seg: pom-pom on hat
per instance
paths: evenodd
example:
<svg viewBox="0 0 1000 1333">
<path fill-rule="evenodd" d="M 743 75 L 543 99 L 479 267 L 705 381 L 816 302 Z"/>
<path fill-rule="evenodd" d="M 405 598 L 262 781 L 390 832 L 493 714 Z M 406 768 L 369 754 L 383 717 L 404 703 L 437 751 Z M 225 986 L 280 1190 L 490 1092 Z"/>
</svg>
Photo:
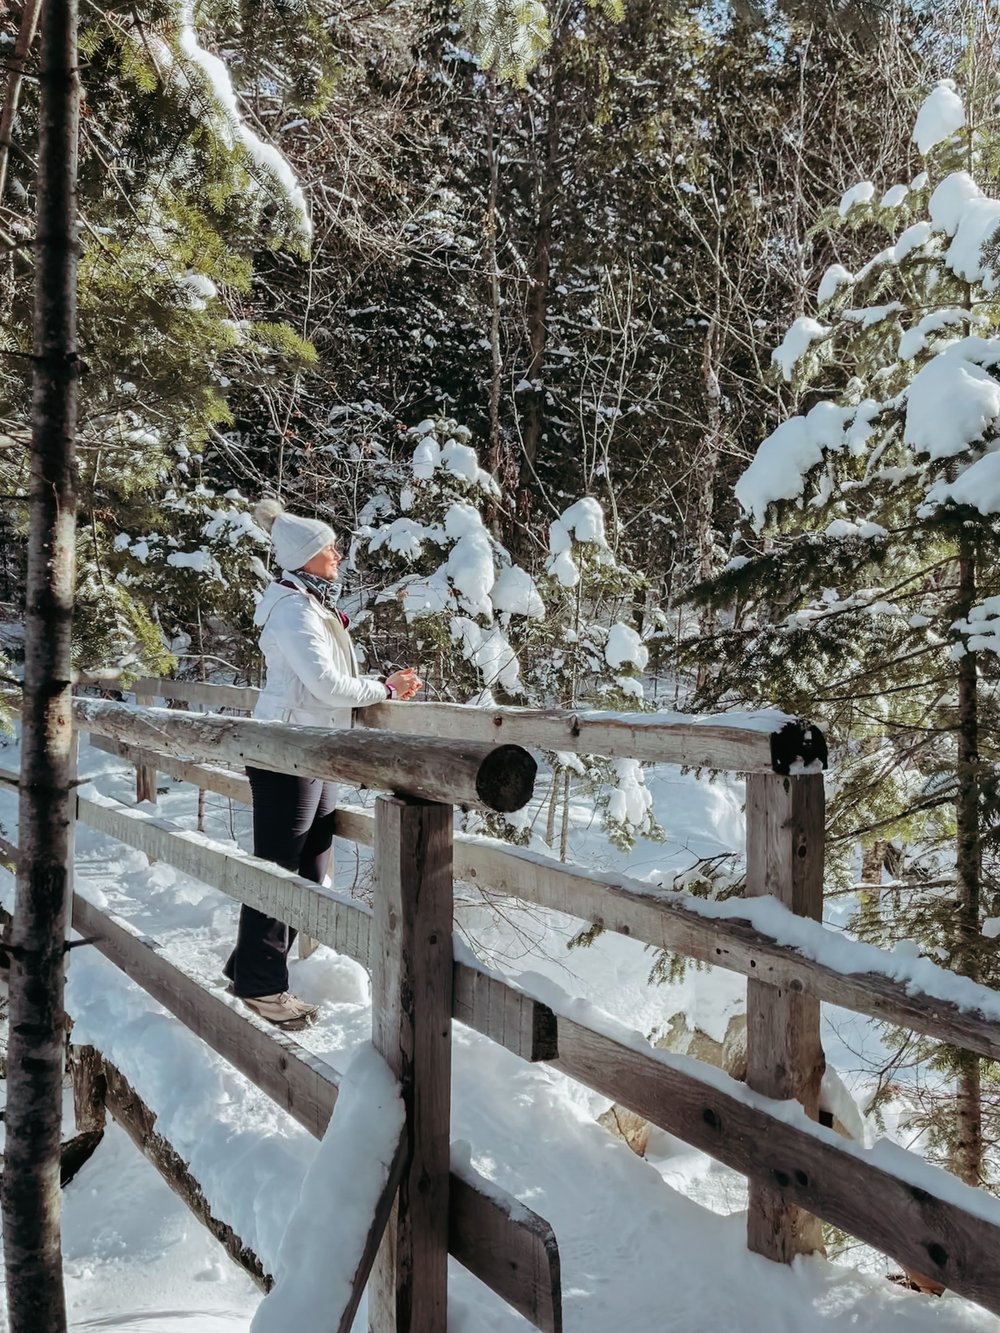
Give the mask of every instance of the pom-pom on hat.
<svg viewBox="0 0 1000 1333">
<path fill-rule="evenodd" d="M 287 513 L 281 501 L 268 497 L 257 504 L 254 511 L 254 518 L 259 525 L 269 532 L 278 564 L 284 569 L 290 571 L 299 570 L 324 548 L 336 544 L 336 536 L 332 528 L 322 521 L 294 515 Z"/>
</svg>

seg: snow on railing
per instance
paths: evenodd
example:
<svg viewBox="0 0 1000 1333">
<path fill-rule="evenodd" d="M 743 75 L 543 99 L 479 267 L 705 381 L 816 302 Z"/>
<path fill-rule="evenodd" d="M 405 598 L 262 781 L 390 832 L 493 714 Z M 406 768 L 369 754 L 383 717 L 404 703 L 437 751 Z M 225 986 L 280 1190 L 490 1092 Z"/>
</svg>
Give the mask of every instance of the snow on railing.
<svg viewBox="0 0 1000 1333">
<path fill-rule="evenodd" d="M 819 1040 L 819 1000 L 847 1006 L 996 1058 L 1000 1050 L 1000 996 L 931 964 L 844 939 L 820 925 L 823 863 L 823 782 L 816 730 L 799 725 L 796 739 L 815 748 L 807 771 L 783 775 L 763 763 L 748 776 L 748 901 L 715 903 L 550 861 L 543 856 L 452 833 L 450 806 L 379 799 L 375 812 L 338 811 L 337 834 L 375 845 L 377 893 L 374 916 L 320 887 L 120 803 L 81 794 L 78 817 L 294 925 L 373 969 L 373 1025 L 390 1050 L 420 1052 L 394 1071 L 411 1115 L 413 1081 L 426 1077 L 446 1126 L 449 1054 L 440 1047 L 443 1011 L 528 1060 L 544 1060 L 748 1175 L 751 1187 L 748 1245 L 779 1260 L 816 1247 L 816 1217 L 832 1222 L 933 1279 L 1000 1314 L 1000 1276 L 990 1259 L 1000 1241 L 1000 1206 L 901 1148 L 850 1144 L 815 1123 L 825 1062 Z M 742 973 L 748 978 L 748 1080 L 745 1088 L 702 1064 L 664 1054 L 594 1010 L 547 987 L 543 992 L 513 986 L 465 956 L 451 937 L 451 882 L 457 876 Z M 167 766 L 207 789 L 236 791 L 239 777 L 204 763 L 236 757 L 217 741 L 222 731 L 182 713 L 79 702 L 78 721 L 113 734 L 112 748 L 126 758 Z M 460 737 L 463 748 L 498 730 L 506 743 L 529 727 L 536 746 L 568 722 L 560 715 L 411 704 L 385 707 L 385 723 L 435 717 L 441 747 Z M 635 737 L 656 737 L 658 759 L 675 753 L 662 737 L 703 733 L 719 741 L 717 721 L 577 716 L 580 748 L 622 744 L 625 721 Z M 559 1327 L 557 1254 L 535 1220 L 526 1233 L 537 1272 L 530 1292 L 513 1301 L 537 1328 Z M 316 746 L 312 729 L 218 718 L 238 726 L 240 754 L 263 726 L 287 758 L 336 773 L 335 746 Z M 448 1201 L 440 1195 L 420 1226 L 428 1240 L 417 1266 L 438 1276 L 426 1286 L 430 1302 L 443 1300 L 439 1260 Z M 740 741 L 771 757 L 775 717 L 739 719 Z M 448 884 L 447 902 L 417 891 L 431 881 Z M 447 1179 L 448 1165 L 436 1160 L 419 1166 L 436 1180 Z M 379 733 L 366 730 L 352 734 L 360 753 Z M 423 976 L 400 977 L 415 956 Z M 434 937 L 434 948 L 414 949 L 413 940 Z M 421 1156 L 427 1125 L 414 1125 Z M 428 915 L 421 925 L 412 917 L 420 901 Z M 414 986 L 430 1010 L 413 1007 Z M 101 949 L 100 922 L 89 921 Z M 508 1273 L 505 1297 L 517 1286 Z M 471 735 L 455 733 L 467 719 Z M 414 846 L 426 860 L 413 865 Z"/>
</svg>

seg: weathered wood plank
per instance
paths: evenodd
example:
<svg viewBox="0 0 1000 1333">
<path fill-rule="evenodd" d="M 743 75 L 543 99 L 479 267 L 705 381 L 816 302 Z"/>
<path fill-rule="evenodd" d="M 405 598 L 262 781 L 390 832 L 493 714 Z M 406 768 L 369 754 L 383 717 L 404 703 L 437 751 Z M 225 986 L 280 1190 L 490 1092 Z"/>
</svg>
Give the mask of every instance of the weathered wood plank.
<svg viewBox="0 0 1000 1333">
<path fill-rule="evenodd" d="M 619 714 L 509 708 L 484 709 L 468 705 L 389 702 L 357 711 L 356 725 L 406 734 L 488 743 L 514 743 L 535 748 L 636 758 L 646 762 L 665 762 L 734 771 L 772 771 L 770 732 L 731 725 L 722 720 L 705 722 L 695 718 L 676 720 L 656 715 Z M 137 682 L 138 687 L 162 697 L 203 703 L 208 706 L 253 709 L 258 692 L 252 688 L 150 679 Z"/>
<path fill-rule="evenodd" d="M 480 967 L 456 962 L 454 969 L 453 1015 L 456 1020 L 488 1037 L 528 1062 L 554 1060 L 558 1056 L 556 1020 L 550 1008 L 506 983 L 502 979 Z"/>
<path fill-rule="evenodd" d="M 234 898 L 280 920 L 367 966 L 371 911 L 365 905 L 268 862 L 214 843 L 203 835 L 178 828 L 157 815 L 134 809 L 112 799 L 95 795 L 78 798 L 78 817 L 81 821 L 228 894 Z"/>
<path fill-rule="evenodd" d="M 385 703 L 358 712 L 359 726 L 452 739 L 461 738 L 488 743 L 515 743 L 540 749 L 636 758 L 645 762 L 664 762 L 731 771 L 773 771 L 769 732 L 739 728 L 722 722 L 703 723 L 695 719 L 674 721 L 650 715 L 596 713 L 510 708 L 484 709 L 466 705 L 422 703 L 415 705 Z M 414 709 L 408 717 L 403 714 L 407 706 Z"/>
<path fill-rule="evenodd" d="M 821 774 L 794 779 L 770 774 L 751 774 L 747 780 L 747 897 L 771 895 L 797 915 L 818 921 L 822 918 L 824 846 L 824 788 Z M 820 1002 L 814 997 L 756 980 L 747 980 L 747 1086 L 775 1100 L 797 1099 L 811 1119 L 818 1119 L 820 1089 L 826 1064 L 820 1036 Z M 749 1249 L 775 1261 L 788 1263 L 798 1254 L 810 1253 L 823 1248 L 822 1228 L 818 1219 L 789 1201 L 771 1183 L 757 1178 L 750 1181 L 747 1233 Z"/>
<path fill-rule="evenodd" d="M 93 1046 L 71 1044 L 68 1051 L 68 1064 L 72 1079 L 74 1106 L 74 1119 L 77 1132 L 82 1134 L 103 1133 L 106 1123 L 105 1089 L 102 1056 Z"/>
<path fill-rule="evenodd" d="M 373 1333 L 443 1333 L 447 1326 L 447 1266 L 449 1223 L 453 891 L 452 880 L 452 808 L 444 805 L 381 796 L 376 806 L 376 891 L 371 953 L 373 1044 L 399 1081 L 406 1113 L 407 1159 L 399 1187 L 395 1216 L 391 1218 L 373 1270 L 369 1299 L 369 1326 Z"/>
<path fill-rule="evenodd" d="M 151 766 L 147 763 L 136 764 L 136 803 L 140 804 L 144 802 L 156 803 L 157 772 L 155 766 Z M 145 693 L 137 690 L 135 695 L 137 707 L 149 708 L 154 702 L 154 696 L 150 693 Z"/>
<path fill-rule="evenodd" d="M 155 1114 L 142 1100 L 128 1081 L 114 1065 L 102 1057 L 101 1062 L 107 1106 L 113 1117 L 167 1184 L 223 1246 L 232 1259 L 248 1273 L 262 1290 L 268 1290 L 273 1279 L 265 1273 L 258 1257 L 228 1223 L 214 1214 L 197 1180 L 191 1175 L 186 1164 L 166 1138 L 157 1131 Z"/>
<path fill-rule="evenodd" d="M 322 1137 L 335 1102 L 340 1076 L 335 1069 L 297 1044 L 288 1033 L 255 1018 L 246 1010 L 207 990 L 201 981 L 164 955 L 158 942 L 138 933 L 126 922 L 93 906 L 77 893 L 73 906 L 73 927 L 189 1029 L 276 1102 L 313 1136 Z"/>
<path fill-rule="evenodd" d="M 119 757 L 136 766 L 144 764 L 177 779 L 189 782 L 199 787 L 243 804 L 251 804 L 249 779 L 233 771 L 215 766 L 201 765 L 156 751 L 135 746 L 94 734 L 90 738 L 90 744 L 93 748 Z"/>
<path fill-rule="evenodd" d="M 137 702 L 140 690 L 144 696 L 201 704 L 214 708 L 229 708 L 250 711 L 254 708 L 260 691 L 254 687 L 179 680 L 170 678 L 142 678 L 134 683 Z"/>
<path fill-rule="evenodd" d="M 449 1233 L 451 1253 L 492 1290 L 509 1292 L 504 1299 L 535 1327 L 546 1333 L 562 1333 L 561 1274 L 558 1243 L 548 1223 L 499 1190 L 495 1199 L 484 1192 L 485 1181 L 474 1185 L 454 1172 L 451 1176 Z"/>
<path fill-rule="evenodd" d="M 772 1107 L 717 1071 L 698 1076 L 699 1062 L 623 1041 L 570 1018 L 555 1005 L 549 1008 L 557 1025 L 555 1068 L 751 1178 L 770 1183 L 788 1203 L 801 1206 L 896 1259 L 905 1266 L 928 1274 L 944 1285 L 1000 1314 L 1000 1272 L 992 1260 L 1000 1243 L 1000 1227 L 953 1203 L 955 1192 L 967 1189 L 946 1172 L 931 1167 L 900 1149 L 901 1161 L 912 1161 L 921 1175 L 919 1187 L 874 1163 L 869 1152 L 816 1125 L 813 1132 L 786 1122 L 779 1102 Z M 528 1012 L 521 1035 L 498 1027 L 487 1033 L 517 1054 L 528 1043 Z"/>
<path fill-rule="evenodd" d="M 139 709 L 108 701 L 78 698 L 73 702 L 74 717 L 79 727 L 129 743 L 199 761 L 220 760 L 240 767 L 248 763 L 268 770 L 341 780 L 363 786 L 412 794 L 424 799 L 473 808 L 513 811 L 522 808 L 531 797 L 537 765 L 525 749 L 515 745 L 492 746 L 358 730 L 339 731 L 209 714 L 185 714 L 172 709 Z"/>
<path fill-rule="evenodd" d="M 921 1162 L 919 1187 L 868 1160 L 866 1151 L 818 1125 L 811 1131 L 786 1122 L 765 1107 L 749 1104 L 740 1087 L 717 1072 L 712 1080 L 693 1076 L 698 1063 L 660 1052 L 642 1051 L 563 1016 L 557 1009 L 559 1058 L 553 1066 L 751 1178 L 769 1182 L 787 1203 L 799 1205 L 889 1255 L 908 1268 L 924 1272 L 950 1289 L 1000 1315 L 1000 1271 L 994 1259 L 1000 1251 L 1000 1227 L 951 1202 L 963 1186 L 946 1172 L 934 1172 L 941 1181 L 940 1191 L 927 1187 L 933 1170 Z"/>
<path fill-rule="evenodd" d="M 570 915 L 649 944 L 710 963 L 772 985 L 880 1019 L 979 1053 L 993 1060 L 1000 1060 L 1000 1022 L 960 1007 L 951 1002 L 913 990 L 889 977 L 872 973 L 842 973 L 811 959 L 738 920 L 707 918 L 667 896 L 632 888 L 608 874 L 580 870 L 516 848 L 503 849 L 458 833 L 455 842 L 455 878 Z M 367 846 L 372 842 L 374 817 L 355 806 L 338 809 L 335 819 L 335 835 Z M 984 997 L 994 1001 L 995 994 L 984 990 Z"/>
<path fill-rule="evenodd" d="M 385 1185 L 379 1197 L 357 1258 L 351 1282 L 351 1296 L 337 1323 L 337 1333 L 351 1333 L 358 1307 L 378 1255 L 381 1243 L 395 1211 L 394 1206 L 406 1165 L 407 1136 L 405 1125 L 400 1132 L 400 1136 Z"/>
</svg>

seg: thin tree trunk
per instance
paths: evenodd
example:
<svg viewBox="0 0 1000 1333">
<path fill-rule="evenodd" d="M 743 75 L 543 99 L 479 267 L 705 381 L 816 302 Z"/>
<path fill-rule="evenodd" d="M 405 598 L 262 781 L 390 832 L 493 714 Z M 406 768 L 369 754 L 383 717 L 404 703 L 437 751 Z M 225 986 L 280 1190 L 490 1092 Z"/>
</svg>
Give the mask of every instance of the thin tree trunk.
<svg viewBox="0 0 1000 1333">
<path fill-rule="evenodd" d="M 544 428 L 546 390 L 542 380 L 547 341 L 548 307 L 551 273 L 551 249 L 555 203 L 560 186 L 561 144 L 561 100 L 563 83 L 561 67 L 561 33 L 555 32 L 549 54 L 553 70 L 548 101 L 544 154 L 541 170 L 527 312 L 529 361 L 525 377 L 532 387 L 522 393 L 521 457 L 517 495 L 517 517 L 521 527 L 521 546 L 527 550 L 533 499 L 536 492 L 536 465 Z"/>
<path fill-rule="evenodd" d="M 702 443 L 702 452 L 696 484 L 696 538 L 699 582 L 707 581 L 714 571 L 713 521 L 714 517 L 714 491 L 723 436 L 721 388 L 717 374 L 718 306 L 717 300 L 713 324 L 703 350 L 703 378 L 705 390 L 706 426 Z M 705 605 L 699 613 L 699 633 L 706 642 L 716 628 L 716 610 Z M 707 685 L 710 673 L 709 663 L 700 659 L 697 669 L 696 685 L 699 690 Z"/>
<path fill-rule="evenodd" d="M 206 682 L 207 676 L 204 649 L 203 626 L 200 606 L 199 602 L 197 609 L 197 614 L 199 657 L 199 678 L 202 682 Z M 205 830 L 206 789 L 200 786 L 198 790 L 197 805 L 196 830 L 202 834 Z M 204 712 L 204 704 L 199 704 L 199 710 Z"/>
<path fill-rule="evenodd" d="M 958 796 L 956 801 L 958 896 L 956 971 L 975 980 L 979 973 L 981 862 L 980 817 L 980 785 L 978 743 L 977 654 L 967 651 L 958 662 Z M 983 1156 L 980 1061 L 975 1054 L 961 1052 L 957 1084 L 956 1129 L 952 1168 L 966 1183 L 977 1186 L 981 1183 Z M 966 617 L 976 597 L 976 554 L 970 542 L 960 542 L 959 567 L 961 613 Z"/>
<path fill-rule="evenodd" d="M 29 544 L 26 596 L 25 676 L 19 816 L 20 851 L 11 947 L 9 1070 L 3 1198 L 4 1257 L 11 1333 L 60 1333 L 66 1326 L 60 1243 L 60 1149 L 65 1037 L 63 1002 L 65 943 L 71 885 L 71 804 L 74 775 L 70 685 L 76 503 L 74 451 L 76 423 L 76 180 L 79 97 L 76 50 L 77 0 L 46 0 L 41 28 L 38 213 L 37 222 Z"/>
<path fill-rule="evenodd" d="M 569 768 L 564 772 L 563 781 L 563 804 L 560 840 L 560 861 L 566 863 L 568 855 L 568 848 L 570 812 L 571 776 Z"/>
<path fill-rule="evenodd" d="M 491 372 L 489 395 L 489 430 L 487 467 L 501 484 L 501 448 L 499 414 L 502 370 L 502 359 L 500 343 L 501 307 L 499 273 L 497 257 L 497 207 L 499 187 L 499 149 L 496 136 L 496 110 L 497 92 L 495 75 L 490 71 L 486 77 L 485 89 L 486 107 L 486 138 L 489 173 L 489 191 L 485 221 L 485 254 L 489 284 Z M 490 503 L 495 521 L 496 506 L 491 499 Z"/>
<path fill-rule="evenodd" d="M 548 803 L 545 840 L 548 846 L 552 847 L 554 842 L 556 817 L 559 795 L 559 770 L 553 766 Z"/>
<path fill-rule="evenodd" d="M 13 54 L 9 59 L 9 70 L 0 119 L 0 204 L 4 196 L 14 122 L 16 118 L 23 83 L 24 69 L 37 30 L 42 0 L 25 0 L 19 31 Z"/>
</svg>

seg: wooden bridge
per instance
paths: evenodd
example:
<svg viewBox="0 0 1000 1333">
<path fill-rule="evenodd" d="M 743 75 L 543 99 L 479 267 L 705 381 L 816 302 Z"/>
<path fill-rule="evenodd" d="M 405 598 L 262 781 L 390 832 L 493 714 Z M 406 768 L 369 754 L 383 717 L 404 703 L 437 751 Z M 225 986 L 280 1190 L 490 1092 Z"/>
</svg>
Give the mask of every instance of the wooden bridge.
<svg viewBox="0 0 1000 1333">
<path fill-rule="evenodd" d="M 451 1022 L 464 1023 L 527 1061 L 543 1061 L 749 1177 L 748 1247 L 781 1263 L 819 1247 L 819 1220 L 826 1221 L 1000 1315 L 1000 1204 L 910 1154 L 851 1144 L 817 1121 L 824 1059 L 820 1038 L 820 1002 L 842 1006 L 996 1059 L 1000 1053 L 1000 995 L 924 963 L 924 989 L 894 978 L 899 961 L 821 926 L 824 841 L 823 741 L 812 727 L 791 724 L 777 732 L 652 715 L 581 714 L 407 703 L 364 709 L 354 732 L 325 732 L 234 716 L 151 707 L 155 699 L 239 713 L 252 709 L 256 690 L 147 679 L 136 686 L 137 707 L 88 697 L 75 700 L 75 721 L 95 745 L 136 764 L 138 801 L 154 799 L 157 770 L 240 802 L 250 799 L 243 764 L 340 780 L 392 793 L 378 798 L 374 813 L 347 807 L 336 812 L 336 836 L 374 846 L 375 908 L 177 827 L 152 813 L 96 794 L 77 797 L 76 819 L 287 923 L 365 966 L 372 975 L 372 1040 L 399 1084 L 406 1117 L 363 1234 L 337 1239 L 353 1249 L 350 1299 L 329 1314 L 328 1329 L 347 1333 L 367 1282 L 372 1333 L 444 1333 L 447 1321 L 447 1255 L 452 1255 L 544 1333 L 562 1329 L 558 1240 L 545 1220 L 466 1168 L 456 1173 L 450 1163 Z M 769 914 L 765 931 L 753 903 L 710 903 L 453 833 L 453 806 L 514 810 L 530 796 L 534 769 L 524 746 L 703 767 L 747 774 L 747 897 L 773 896 L 788 910 Z M 568 1012 L 456 954 L 451 938 L 454 879 L 509 895 L 747 977 L 748 1085 L 648 1046 L 610 1023 Z M 335 1110 L 341 1076 L 282 1031 L 268 1028 L 165 956 L 155 940 L 75 894 L 73 928 L 314 1135 L 322 1136 Z M 270 1279 L 239 1237 L 212 1214 L 177 1153 L 156 1132 L 154 1116 L 100 1051 L 72 1049 L 79 1128 L 93 1132 L 108 1108 L 238 1260 L 266 1287 Z M 0 782 L 16 787 L 18 774 L 0 769 Z"/>
</svg>

